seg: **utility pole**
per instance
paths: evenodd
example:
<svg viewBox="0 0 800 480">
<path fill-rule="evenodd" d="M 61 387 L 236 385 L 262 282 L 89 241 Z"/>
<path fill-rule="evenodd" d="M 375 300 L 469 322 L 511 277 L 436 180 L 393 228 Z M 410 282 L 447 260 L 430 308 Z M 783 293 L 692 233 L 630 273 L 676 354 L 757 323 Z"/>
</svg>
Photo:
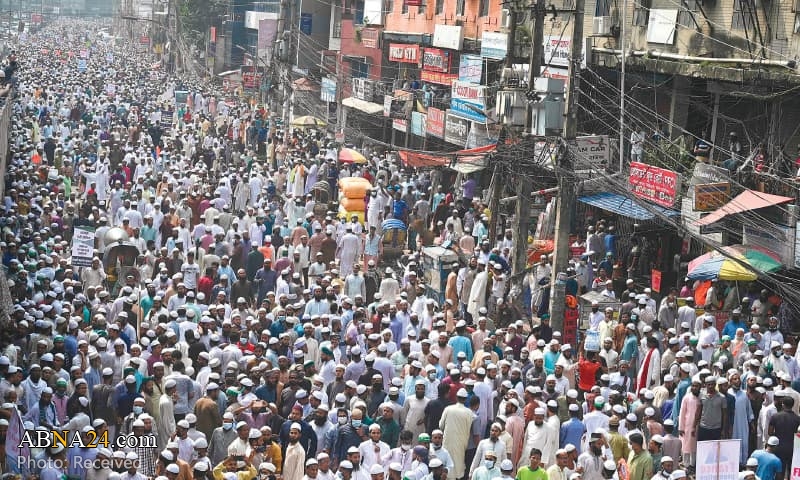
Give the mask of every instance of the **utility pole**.
<svg viewBox="0 0 800 480">
<path fill-rule="evenodd" d="M 531 193 L 533 186 L 531 181 L 519 181 L 516 190 L 517 199 L 515 213 L 514 238 L 514 248 L 512 258 L 512 292 L 516 293 L 511 299 L 522 308 L 522 296 L 524 276 L 527 264 L 528 231 L 529 233 Z M 535 78 L 539 76 L 541 68 L 544 62 L 543 56 L 544 52 L 543 45 L 545 9 L 545 0 L 537 0 L 534 9 L 534 29 L 531 41 L 531 49 L 529 69 L 528 88 L 533 90 Z M 530 114 L 526 118 L 531 119 Z"/>
<path fill-rule="evenodd" d="M 584 12 L 585 0 L 575 0 L 575 14 L 572 37 L 566 115 L 564 129 L 564 140 L 560 157 L 558 181 L 559 185 L 554 250 L 554 261 L 552 267 L 550 312 L 552 329 L 563 331 L 565 310 L 565 279 L 559 277 L 567 268 L 569 257 L 569 236 L 576 199 L 574 181 L 570 174 L 573 170 L 572 153 L 570 149 L 574 144 L 577 133 L 577 99 L 580 89 L 579 83 L 582 54 Z"/>
</svg>

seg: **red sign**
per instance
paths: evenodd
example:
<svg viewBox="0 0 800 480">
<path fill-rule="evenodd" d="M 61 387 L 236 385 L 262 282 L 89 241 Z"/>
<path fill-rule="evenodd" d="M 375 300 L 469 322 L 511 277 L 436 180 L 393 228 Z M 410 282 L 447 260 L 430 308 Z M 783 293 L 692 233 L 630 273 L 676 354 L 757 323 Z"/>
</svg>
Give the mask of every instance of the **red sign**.
<svg viewBox="0 0 800 480">
<path fill-rule="evenodd" d="M 439 84 L 444 85 L 451 86 L 453 81 L 458 79 L 458 74 L 451 74 L 447 73 L 433 72 L 425 70 L 420 72 L 420 80 L 424 82 Z"/>
<path fill-rule="evenodd" d="M 378 48 L 379 30 L 372 28 L 364 28 L 361 33 L 361 43 L 363 47 L 370 48 Z"/>
<path fill-rule="evenodd" d="M 670 208 L 675 204 L 680 187 L 678 174 L 673 171 L 653 166 L 638 162 L 632 162 L 630 166 L 629 187 L 633 194 L 640 198 L 647 200 L 661 206 Z"/>
<path fill-rule="evenodd" d="M 427 110 L 427 115 L 426 130 L 428 134 L 440 138 L 444 138 L 445 122 L 445 111 L 430 106 Z"/>
<path fill-rule="evenodd" d="M 399 44 L 391 43 L 389 49 L 389 60 L 404 63 L 411 63 L 418 64 L 420 60 L 420 49 L 419 45 L 403 44 Z"/>
<path fill-rule="evenodd" d="M 33 13 L 31 15 L 31 22 L 35 24 L 39 24 L 42 23 L 43 19 L 43 14 Z"/>
<path fill-rule="evenodd" d="M 449 51 L 436 48 L 425 48 L 423 58 L 423 69 L 434 72 L 449 73 L 451 62 L 450 53 Z"/>
<path fill-rule="evenodd" d="M 260 87 L 262 77 L 262 73 L 250 65 L 249 67 L 241 67 L 242 75 L 242 87 L 249 89 L 255 89 Z"/>
<path fill-rule="evenodd" d="M 209 42 L 212 43 L 216 43 L 216 27 L 210 27 L 209 34 Z"/>
<path fill-rule="evenodd" d="M 143 45 L 149 45 L 150 43 L 150 39 L 148 36 L 142 35 L 144 36 L 140 36 L 139 41 L 140 44 Z"/>
</svg>

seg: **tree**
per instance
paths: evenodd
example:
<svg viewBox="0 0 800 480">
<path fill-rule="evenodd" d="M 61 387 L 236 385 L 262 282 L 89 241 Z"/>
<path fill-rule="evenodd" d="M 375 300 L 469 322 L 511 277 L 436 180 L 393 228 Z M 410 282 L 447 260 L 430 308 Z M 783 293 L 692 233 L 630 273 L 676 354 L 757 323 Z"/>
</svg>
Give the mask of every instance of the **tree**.
<svg viewBox="0 0 800 480">
<path fill-rule="evenodd" d="M 210 28 L 215 26 L 220 27 L 228 9 L 228 3 L 223 0 L 182 0 L 179 4 L 179 12 L 183 36 L 189 44 L 194 46 L 201 51 L 205 50 L 205 43 Z"/>
</svg>

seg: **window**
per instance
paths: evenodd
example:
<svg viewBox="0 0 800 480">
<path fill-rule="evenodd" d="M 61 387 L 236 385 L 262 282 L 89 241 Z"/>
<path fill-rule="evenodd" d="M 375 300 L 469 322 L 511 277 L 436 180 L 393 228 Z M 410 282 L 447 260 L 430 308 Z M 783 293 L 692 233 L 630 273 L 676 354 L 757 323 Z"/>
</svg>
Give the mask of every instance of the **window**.
<svg viewBox="0 0 800 480">
<path fill-rule="evenodd" d="M 341 38 L 342 10 L 339 8 L 334 7 L 333 10 L 333 24 L 331 32 L 331 38 Z"/>
<path fill-rule="evenodd" d="M 752 16 L 754 12 L 752 6 L 749 2 L 749 0 L 734 0 L 734 8 L 731 25 L 731 29 L 740 30 L 753 31 L 753 20 Z"/>
<path fill-rule="evenodd" d="M 611 16 L 611 0 L 596 0 L 595 15 L 596 17 Z"/>
<path fill-rule="evenodd" d="M 456 0 L 456 16 L 464 16 L 465 12 L 465 0 Z"/>
<path fill-rule="evenodd" d="M 444 0 L 435 0 L 435 14 L 440 16 L 443 12 L 444 6 Z"/>
<path fill-rule="evenodd" d="M 385 11 L 385 13 L 390 14 L 393 12 L 394 8 L 394 0 L 386 0 Z"/>
<path fill-rule="evenodd" d="M 678 23 L 683 26 L 691 28 L 698 28 L 695 15 L 698 10 L 698 0 L 682 0 L 682 8 L 679 12 Z"/>
<path fill-rule="evenodd" d="M 402 0 L 402 10 L 401 10 L 403 14 L 407 14 L 409 10 L 408 7 L 408 5 L 405 0 Z"/>
<path fill-rule="evenodd" d="M 648 0 L 640 0 L 635 3 L 633 15 L 633 22 L 632 22 L 634 26 L 647 26 L 648 22 L 649 13 L 650 7 Z"/>
<path fill-rule="evenodd" d="M 364 0 L 356 0 L 353 5 L 354 11 L 354 23 L 358 25 L 363 24 L 364 14 Z"/>
<path fill-rule="evenodd" d="M 481 17 L 485 17 L 489 15 L 489 0 L 479 0 L 479 16 Z"/>
</svg>

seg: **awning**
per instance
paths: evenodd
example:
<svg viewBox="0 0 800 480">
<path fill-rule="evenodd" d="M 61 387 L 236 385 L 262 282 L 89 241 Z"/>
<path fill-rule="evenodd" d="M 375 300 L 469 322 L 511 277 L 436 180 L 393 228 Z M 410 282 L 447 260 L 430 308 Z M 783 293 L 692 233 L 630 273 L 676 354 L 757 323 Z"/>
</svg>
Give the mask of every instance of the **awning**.
<svg viewBox="0 0 800 480">
<path fill-rule="evenodd" d="M 578 200 L 583 203 L 626 217 L 638 220 L 650 220 L 656 216 L 652 212 L 644 207 L 639 203 L 625 196 L 611 193 L 600 193 L 590 196 L 579 197 Z M 679 216 L 681 212 L 674 210 L 665 208 L 660 206 L 649 204 L 650 208 L 666 216 Z"/>
<path fill-rule="evenodd" d="M 712 224 L 730 215 L 788 203 L 794 201 L 794 198 L 775 195 L 765 193 L 751 190 L 745 190 L 729 202 L 710 214 L 695 222 L 696 225 L 703 226 Z"/>
<path fill-rule="evenodd" d="M 382 114 L 384 110 L 384 106 L 373 102 L 364 101 L 354 97 L 349 97 L 342 100 L 342 104 L 347 107 L 355 109 L 363 112 L 369 114 L 373 115 Z"/>
<path fill-rule="evenodd" d="M 452 168 L 463 173 L 470 173 L 486 167 L 486 154 L 496 149 L 496 145 L 493 144 L 467 150 L 462 150 L 436 155 L 426 153 L 410 151 L 399 151 L 398 153 L 404 165 L 418 168 L 423 167 L 447 167 Z"/>
<path fill-rule="evenodd" d="M 241 74 L 241 70 L 239 69 L 235 69 L 237 70 L 231 70 L 222 72 L 216 75 L 220 76 L 218 77 L 223 77 L 236 74 Z"/>
</svg>

